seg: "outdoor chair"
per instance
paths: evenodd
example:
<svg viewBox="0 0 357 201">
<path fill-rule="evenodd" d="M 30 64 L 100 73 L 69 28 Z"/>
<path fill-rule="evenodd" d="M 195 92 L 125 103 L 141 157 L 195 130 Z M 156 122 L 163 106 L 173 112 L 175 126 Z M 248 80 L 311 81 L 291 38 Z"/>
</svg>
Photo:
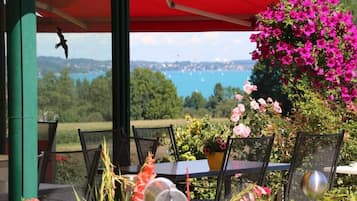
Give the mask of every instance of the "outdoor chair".
<svg viewBox="0 0 357 201">
<path fill-rule="evenodd" d="M 132 130 L 133 132 L 134 138 L 143 138 L 155 140 L 158 139 L 159 141 L 155 157 L 158 161 L 158 162 L 162 160 L 170 160 L 166 158 L 168 154 L 169 154 L 173 155 L 174 159 L 174 160 L 178 161 L 179 159 L 179 155 L 176 143 L 175 134 L 174 135 L 173 125 L 168 125 L 170 126 L 158 127 L 138 127 L 132 126 Z M 167 146 L 168 144 L 169 148 Z M 168 152 L 166 151 L 169 150 Z"/>
<path fill-rule="evenodd" d="M 56 121 L 39 121 L 37 122 L 38 130 L 38 152 L 40 155 L 41 151 L 43 151 L 48 153 L 54 151 L 55 149 L 55 140 L 58 123 L 57 119 Z M 39 180 L 40 182 L 44 182 L 44 181 L 48 182 L 52 181 L 52 178 L 48 178 L 52 176 L 51 173 L 53 169 L 52 159 L 47 157 L 46 155 L 43 159 L 43 168 L 40 175 L 39 176 Z"/>
<path fill-rule="evenodd" d="M 53 182 L 56 184 L 69 184 L 74 186 L 74 191 L 82 198 L 88 201 L 92 201 L 96 200 L 96 194 L 99 181 L 96 181 L 96 175 L 98 166 L 100 159 L 102 148 L 100 144 L 97 148 L 88 149 L 87 151 L 88 155 L 93 155 L 92 160 L 90 160 L 90 168 L 87 170 L 84 159 L 83 151 L 79 150 L 69 151 L 64 151 L 52 152 L 48 154 L 57 160 L 56 161 L 55 181 Z M 71 198 L 62 198 L 65 199 L 72 200 L 74 194 L 70 193 Z"/>
<path fill-rule="evenodd" d="M 301 182 L 303 177 L 305 173 L 316 170 L 322 172 L 326 176 L 328 183 L 329 190 L 333 185 L 336 168 L 343 139 L 344 134 L 343 130 L 341 133 L 335 134 L 311 134 L 300 132 L 297 135 L 294 150 L 292 157 L 288 174 L 288 180 L 285 189 L 285 193 L 284 200 L 288 200 L 309 201 L 314 199 L 307 197 L 303 192 L 301 188 Z"/>
<path fill-rule="evenodd" d="M 105 139 L 106 145 L 109 150 L 110 155 L 112 156 L 112 146 L 113 134 L 113 130 L 106 130 L 88 131 L 84 131 L 78 128 L 78 132 L 82 149 L 87 170 L 90 170 L 91 163 L 90 161 L 92 160 L 93 156 L 89 155 L 88 151 L 86 150 L 90 150 L 97 147 L 102 144 L 104 144 L 103 143 Z"/>
<path fill-rule="evenodd" d="M 140 165 L 143 165 L 149 152 L 153 154 L 155 156 L 158 144 L 159 144 L 159 137 L 154 138 L 156 139 L 148 138 L 144 138 L 134 137 L 135 142 L 137 150 L 138 158 Z"/>
<path fill-rule="evenodd" d="M 274 135 L 270 136 L 266 136 L 250 138 L 234 138 L 228 137 L 227 144 L 227 148 L 224 154 L 224 159 L 222 163 L 218 178 L 216 179 L 216 183 L 215 196 L 214 201 L 221 201 L 229 199 L 232 193 L 236 193 L 242 191 L 242 186 L 244 182 L 257 184 L 261 185 L 265 182 L 266 169 L 269 162 L 269 159 L 273 144 L 274 139 Z M 236 176 L 227 175 L 227 169 L 229 165 L 229 160 L 238 160 L 251 161 L 259 163 L 259 168 L 254 171 L 254 173 L 247 174 L 243 174 L 236 178 Z M 232 189 L 224 185 L 228 176 L 231 178 L 230 185 L 236 187 L 236 189 Z M 210 199 L 193 199 L 196 201 L 208 200 Z M 230 192 L 224 192 L 224 197 L 222 193 L 223 189 Z"/>
<path fill-rule="evenodd" d="M 38 153 L 38 186 L 41 182 L 41 175 L 43 175 L 43 173 L 41 173 L 45 170 L 44 163 L 45 151 L 41 151 L 39 155 Z"/>
<path fill-rule="evenodd" d="M 229 149 L 229 155 L 230 159 L 239 160 L 254 161 L 260 163 L 261 165 L 258 171 L 256 171 L 253 173 L 246 173 L 241 175 L 237 178 L 240 184 L 249 183 L 254 183 L 261 186 L 265 184 L 266 171 L 269 161 L 270 155 L 272 148 L 274 140 L 275 134 L 270 136 L 255 137 L 241 138 L 231 138 L 228 143 Z"/>
</svg>

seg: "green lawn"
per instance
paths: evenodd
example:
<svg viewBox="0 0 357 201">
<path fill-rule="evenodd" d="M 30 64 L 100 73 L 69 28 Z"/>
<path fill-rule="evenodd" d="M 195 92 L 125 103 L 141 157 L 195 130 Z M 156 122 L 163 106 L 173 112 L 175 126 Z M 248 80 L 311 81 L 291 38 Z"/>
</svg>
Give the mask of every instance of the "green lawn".
<svg viewBox="0 0 357 201">
<path fill-rule="evenodd" d="M 61 123 L 61 121 L 58 125 L 56 137 L 56 148 L 58 151 L 69 150 L 76 150 L 80 149 L 80 145 L 78 135 L 78 129 L 85 130 L 104 130 L 112 128 L 112 122 L 89 122 L 67 123 Z M 166 126 L 172 124 L 176 127 L 186 125 L 186 119 L 164 119 L 162 120 L 143 120 L 131 121 L 131 125 L 134 125 L 138 127 L 151 127 Z M 214 122 L 223 122 L 229 120 L 226 118 L 217 118 L 211 120 Z"/>
</svg>

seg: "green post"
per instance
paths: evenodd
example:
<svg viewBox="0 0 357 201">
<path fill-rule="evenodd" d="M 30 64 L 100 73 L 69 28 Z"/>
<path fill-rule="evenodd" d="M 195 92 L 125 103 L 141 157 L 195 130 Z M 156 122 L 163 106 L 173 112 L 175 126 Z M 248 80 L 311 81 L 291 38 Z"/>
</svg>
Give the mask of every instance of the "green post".
<svg viewBox="0 0 357 201">
<path fill-rule="evenodd" d="M 36 25 L 35 4 L 35 0 L 12 0 L 7 2 L 7 30 L 8 76 L 9 129 L 9 201 L 18 201 L 25 198 L 37 197 L 37 102 L 37 81 L 36 46 Z"/>
<path fill-rule="evenodd" d="M 4 2 L 0 0 L 0 153 L 5 153 L 6 137 L 6 90 L 5 67 L 6 69 L 5 62 L 5 39 L 4 35 L 5 29 L 5 17 Z"/>
<path fill-rule="evenodd" d="M 113 141 L 113 164 L 124 166 L 130 164 L 130 143 L 122 143 L 118 131 L 123 127 L 128 136 L 130 133 L 130 74 L 129 49 L 129 0 L 111 0 L 112 22 L 112 75 L 113 117 L 113 128 L 114 132 Z M 124 150 L 126 151 L 119 152 L 119 150 Z"/>
</svg>

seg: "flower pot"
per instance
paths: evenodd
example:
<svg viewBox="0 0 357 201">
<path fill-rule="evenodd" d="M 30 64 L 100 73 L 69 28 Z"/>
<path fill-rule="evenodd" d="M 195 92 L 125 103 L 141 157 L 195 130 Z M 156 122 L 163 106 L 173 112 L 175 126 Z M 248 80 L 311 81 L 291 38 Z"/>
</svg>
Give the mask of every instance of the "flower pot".
<svg viewBox="0 0 357 201">
<path fill-rule="evenodd" d="M 207 157 L 209 168 L 212 170 L 220 170 L 221 168 L 222 162 L 224 158 L 224 152 L 213 152 L 209 154 L 208 153 Z"/>
</svg>

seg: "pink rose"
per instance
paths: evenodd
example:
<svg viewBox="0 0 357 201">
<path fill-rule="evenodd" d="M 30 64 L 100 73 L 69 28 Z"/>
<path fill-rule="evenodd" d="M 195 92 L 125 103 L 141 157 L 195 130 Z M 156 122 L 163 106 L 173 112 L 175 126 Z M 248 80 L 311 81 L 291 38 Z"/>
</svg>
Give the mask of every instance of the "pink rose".
<svg viewBox="0 0 357 201">
<path fill-rule="evenodd" d="M 258 101 L 259 104 L 265 107 L 267 105 L 266 101 L 262 98 L 259 98 Z"/>
<path fill-rule="evenodd" d="M 231 120 L 232 122 L 236 122 L 239 121 L 240 117 L 244 112 L 245 110 L 245 106 L 242 104 L 238 104 L 237 107 L 235 107 L 232 111 L 231 116 Z"/>
<path fill-rule="evenodd" d="M 240 101 L 244 98 L 243 97 L 241 94 L 235 94 L 235 97 L 234 95 L 235 100 Z"/>
<path fill-rule="evenodd" d="M 257 87 L 256 85 L 252 85 L 249 81 L 246 81 L 243 87 L 243 89 L 247 94 L 251 94 L 253 91 L 257 91 Z"/>
<path fill-rule="evenodd" d="M 282 110 L 279 104 L 279 102 L 275 101 L 273 103 L 273 110 L 278 113 L 282 113 Z"/>
<path fill-rule="evenodd" d="M 250 107 L 255 110 L 258 110 L 259 109 L 259 105 L 258 102 L 257 102 L 254 100 L 253 99 L 250 103 Z"/>
<path fill-rule="evenodd" d="M 247 126 L 246 126 L 243 124 L 239 124 L 239 125 L 234 127 L 233 129 L 233 133 L 236 135 L 240 136 L 244 138 L 248 137 L 251 131 L 251 129 Z"/>
</svg>

